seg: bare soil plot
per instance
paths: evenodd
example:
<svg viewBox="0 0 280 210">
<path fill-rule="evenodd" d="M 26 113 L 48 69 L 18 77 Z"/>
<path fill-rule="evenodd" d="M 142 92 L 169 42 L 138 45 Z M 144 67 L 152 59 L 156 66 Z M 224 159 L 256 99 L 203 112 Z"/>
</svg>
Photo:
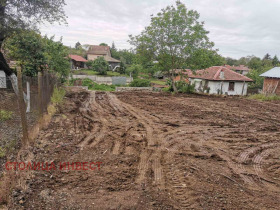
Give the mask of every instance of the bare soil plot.
<svg viewBox="0 0 280 210">
<path fill-rule="evenodd" d="M 23 206 L 27 209 L 164 209 L 279 209 L 280 202 L 280 104 L 265 103 L 237 98 L 222 98 L 206 96 L 186 95 L 173 96 L 169 94 L 157 93 L 120 93 L 88 92 L 77 90 L 68 93 L 66 102 L 60 112 L 53 119 L 48 128 L 41 132 L 34 149 L 34 162 L 102 162 L 100 170 L 65 171 L 61 170 L 45 171 L 34 171 L 30 177 L 24 189 L 18 188 L 13 194 L 14 204 L 13 208 L 19 208 Z"/>
</svg>

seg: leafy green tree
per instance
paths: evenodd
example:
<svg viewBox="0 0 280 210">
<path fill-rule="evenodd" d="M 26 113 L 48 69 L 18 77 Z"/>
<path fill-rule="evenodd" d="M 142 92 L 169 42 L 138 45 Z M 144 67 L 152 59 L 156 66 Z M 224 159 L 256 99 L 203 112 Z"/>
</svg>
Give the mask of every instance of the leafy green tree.
<svg viewBox="0 0 280 210">
<path fill-rule="evenodd" d="M 273 67 L 274 66 L 280 65 L 279 64 L 279 60 L 277 56 L 275 55 L 272 60 Z"/>
<path fill-rule="evenodd" d="M 272 56 L 268 53 L 264 56 L 263 60 L 272 60 L 271 57 Z"/>
<path fill-rule="evenodd" d="M 177 0 L 176 6 L 169 6 L 159 12 L 156 16 L 152 17 L 150 25 L 139 35 L 134 37 L 130 35 L 129 43 L 135 46 L 138 53 L 146 57 L 146 59 L 148 55 L 150 60 L 157 60 L 162 67 L 162 70 L 165 71 L 172 81 L 172 86 L 176 92 L 176 88 L 174 80 L 175 76 L 175 69 L 181 68 L 186 63 L 188 58 L 193 54 L 193 52 L 199 49 L 212 49 L 214 43 L 209 41 L 207 36 L 209 32 L 204 29 L 204 23 L 199 21 L 199 13 L 193 10 L 188 10 L 184 4 Z"/>
<path fill-rule="evenodd" d="M 121 61 L 119 69 L 119 73 L 121 74 L 125 74 L 126 70 L 126 66 L 125 66 L 124 62 Z"/>
<path fill-rule="evenodd" d="M 78 49 L 82 47 L 80 46 L 82 46 L 80 42 L 77 42 L 75 45 L 75 49 Z"/>
<path fill-rule="evenodd" d="M 126 73 L 134 78 L 138 78 L 137 77 L 141 71 L 142 73 L 143 71 L 143 67 L 139 64 L 135 64 L 131 65 L 128 69 L 127 67 Z"/>
<path fill-rule="evenodd" d="M 217 66 L 224 65 L 226 62 L 224 58 L 220 55 L 218 54 L 216 50 L 200 49 L 198 49 L 191 55 L 187 62 L 187 68 L 189 68 L 195 70 L 200 69 L 204 69 L 208 68 L 212 66 Z"/>
<path fill-rule="evenodd" d="M 104 43 L 100 43 L 99 46 L 108 46 L 108 44 Z"/>
<path fill-rule="evenodd" d="M 97 71 L 100 75 L 106 75 L 108 70 L 109 70 L 109 65 L 107 61 L 105 60 L 103 56 L 99 57 L 93 61 L 92 66 L 93 70 Z"/>
<path fill-rule="evenodd" d="M 64 46 L 62 42 L 62 38 L 58 41 L 54 41 L 54 37 L 53 35 L 50 39 L 46 36 L 45 35 L 44 40 L 46 48 L 45 57 L 46 55 L 48 69 L 51 71 L 58 73 L 58 74 L 63 81 L 67 79 L 70 72 L 69 60 L 65 58 L 69 55 L 67 47 Z"/>
<path fill-rule="evenodd" d="M 55 22 L 66 23 L 66 17 L 63 8 L 65 5 L 65 0 L 9 0 L 0 0 L 0 48 L 2 47 L 4 40 L 14 33 L 19 30 L 26 29 L 34 29 L 39 24 L 43 22 L 47 22 L 51 23 Z M 2 52 L 0 50 L 0 68 L 11 78 L 16 94 L 17 92 L 17 83 L 16 77 L 12 69 L 10 69 L 8 65 Z"/>
<path fill-rule="evenodd" d="M 114 42 L 112 43 L 112 47 L 110 48 L 111 54 L 112 57 L 116 59 L 120 59 L 120 57 L 117 49 Z"/>
<path fill-rule="evenodd" d="M 228 57 L 226 58 L 225 58 L 227 66 L 228 65 L 233 66 L 233 65 L 237 66 L 238 64 L 238 60 Z"/>
<path fill-rule="evenodd" d="M 18 61 L 22 67 L 24 75 L 32 76 L 36 76 L 39 71 L 47 70 L 52 71 L 58 73 L 60 77 L 66 79 L 69 73 L 69 63 L 66 58 L 68 54 L 67 49 L 62 43 L 62 40 L 55 42 L 54 40 L 54 36 L 49 39 L 47 36 L 43 37 L 39 34 L 34 31 L 29 30 L 27 31 L 21 31 L 20 33 L 16 33 L 5 41 L 4 49 L 8 52 L 8 56 Z"/>
<path fill-rule="evenodd" d="M 251 69 L 260 69 L 262 66 L 262 60 L 258 57 L 254 56 L 253 55 L 248 63 L 248 67 Z"/>
<path fill-rule="evenodd" d="M 11 37 L 6 40 L 4 47 L 8 52 L 8 56 L 18 61 L 23 68 L 24 73 L 29 76 L 36 76 L 38 71 L 43 71 L 46 67 L 47 62 L 45 54 L 46 52 L 46 47 L 43 39 L 40 34 L 37 33 L 33 31 L 22 31 L 19 33 L 14 33 Z"/>
</svg>

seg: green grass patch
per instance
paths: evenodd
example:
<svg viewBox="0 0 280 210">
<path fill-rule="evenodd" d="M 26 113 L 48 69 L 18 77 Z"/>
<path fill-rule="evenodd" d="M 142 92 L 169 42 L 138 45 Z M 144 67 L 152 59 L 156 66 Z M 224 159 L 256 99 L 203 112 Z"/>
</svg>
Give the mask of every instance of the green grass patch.
<svg viewBox="0 0 280 210">
<path fill-rule="evenodd" d="M 166 81 L 162 80 L 151 80 L 151 84 L 152 83 L 160 85 L 166 85 Z"/>
<path fill-rule="evenodd" d="M 149 80 L 141 79 L 135 79 L 130 83 L 130 87 L 149 87 L 151 86 L 151 82 Z"/>
<path fill-rule="evenodd" d="M 280 100 L 280 96 L 276 95 L 268 95 L 260 94 L 257 94 L 249 96 L 249 99 L 251 99 L 263 101 L 273 101 Z"/>
<path fill-rule="evenodd" d="M 51 102 L 56 105 L 62 104 L 63 102 L 64 97 L 66 93 L 66 92 L 64 88 L 59 88 L 55 87 L 53 94 L 51 98 Z"/>
<path fill-rule="evenodd" d="M 82 83 L 82 86 L 87 86 L 89 89 L 90 90 L 107 91 L 115 91 L 115 87 L 117 86 L 113 85 L 99 84 L 98 84 L 89 79 L 84 79 Z"/>
<path fill-rule="evenodd" d="M 89 69 L 87 70 L 76 70 L 72 72 L 75 75 L 88 75 L 90 76 L 95 75 L 107 77 L 116 76 L 121 76 L 128 77 L 128 75 L 120 74 L 119 72 L 107 71 L 107 74 L 105 75 L 100 75 L 99 72 Z"/>
<path fill-rule="evenodd" d="M 9 120 L 12 118 L 13 114 L 13 112 L 12 111 L 0 110 L 0 121 L 4 121 Z"/>
</svg>

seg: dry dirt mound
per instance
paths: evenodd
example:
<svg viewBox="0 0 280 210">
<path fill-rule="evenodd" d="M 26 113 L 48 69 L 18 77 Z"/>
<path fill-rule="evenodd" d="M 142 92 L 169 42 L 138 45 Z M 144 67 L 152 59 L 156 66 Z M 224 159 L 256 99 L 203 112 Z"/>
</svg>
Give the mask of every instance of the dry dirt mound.
<svg viewBox="0 0 280 210">
<path fill-rule="evenodd" d="M 56 165 L 67 162 L 73 163 L 77 162 L 100 163 L 100 170 L 66 170 L 34 171 L 25 189 L 21 188 L 16 189 L 14 193 L 14 205 L 10 208 L 45 209 L 226 209 L 277 209 L 280 205 L 280 159 L 279 155 L 280 119 L 279 108 L 277 104 L 268 106 L 258 102 L 232 98 L 223 98 L 195 96 L 172 96 L 167 94 L 153 93 L 111 93 L 76 91 L 67 93 L 67 100 L 60 112 L 53 119 L 48 128 L 41 132 L 33 150 L 35 162 L 52 162 Z"/>
</svg>

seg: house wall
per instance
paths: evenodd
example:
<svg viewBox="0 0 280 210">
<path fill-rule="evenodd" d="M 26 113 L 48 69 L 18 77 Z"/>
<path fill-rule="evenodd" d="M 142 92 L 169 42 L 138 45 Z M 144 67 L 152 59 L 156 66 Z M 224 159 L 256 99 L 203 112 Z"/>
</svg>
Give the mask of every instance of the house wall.
<svg viewBox="0 0 280 210">
<path fill-rule="evenodd" d="M 0 70 L 0 88 L 7 88 L 6 79 L 6 75 L 4 71 Z"/>
<path fill-rule="evenodd" d="M 98 55 L 88 54 L 87 56 L 87 60 L 95 60 L 97 58 L 101 56 L 104 57 L 104 55 Z"/>
<path fill-rule="evenodd" d="M 234 91 L 229 91 L 229 82 L 227 81 L 221 82 L 223 81 L 208 81 L 200 79 L 190 79 L 191 84 L 195 84 L 195 90 L 198 92 L 203 92 L 207 93 L 206 87 L 210 88 L 209 93 L 210 94 L 221 94 L 221 90 L 222 90 L 222 94 L 233 95 L 242 95 L 243 84 L 244 86 L 243 95 L 247 95 L 248 82 L 239 82 L 235 82 Z"/>
<path fill-rule="evenodd" d="M 267 94 L 271 94 L 274 93 L 278 95 L 280 95 L 280 78 L 265 78 L 264 80 L 263 89 L 263 93 Z"/>
</svg>

